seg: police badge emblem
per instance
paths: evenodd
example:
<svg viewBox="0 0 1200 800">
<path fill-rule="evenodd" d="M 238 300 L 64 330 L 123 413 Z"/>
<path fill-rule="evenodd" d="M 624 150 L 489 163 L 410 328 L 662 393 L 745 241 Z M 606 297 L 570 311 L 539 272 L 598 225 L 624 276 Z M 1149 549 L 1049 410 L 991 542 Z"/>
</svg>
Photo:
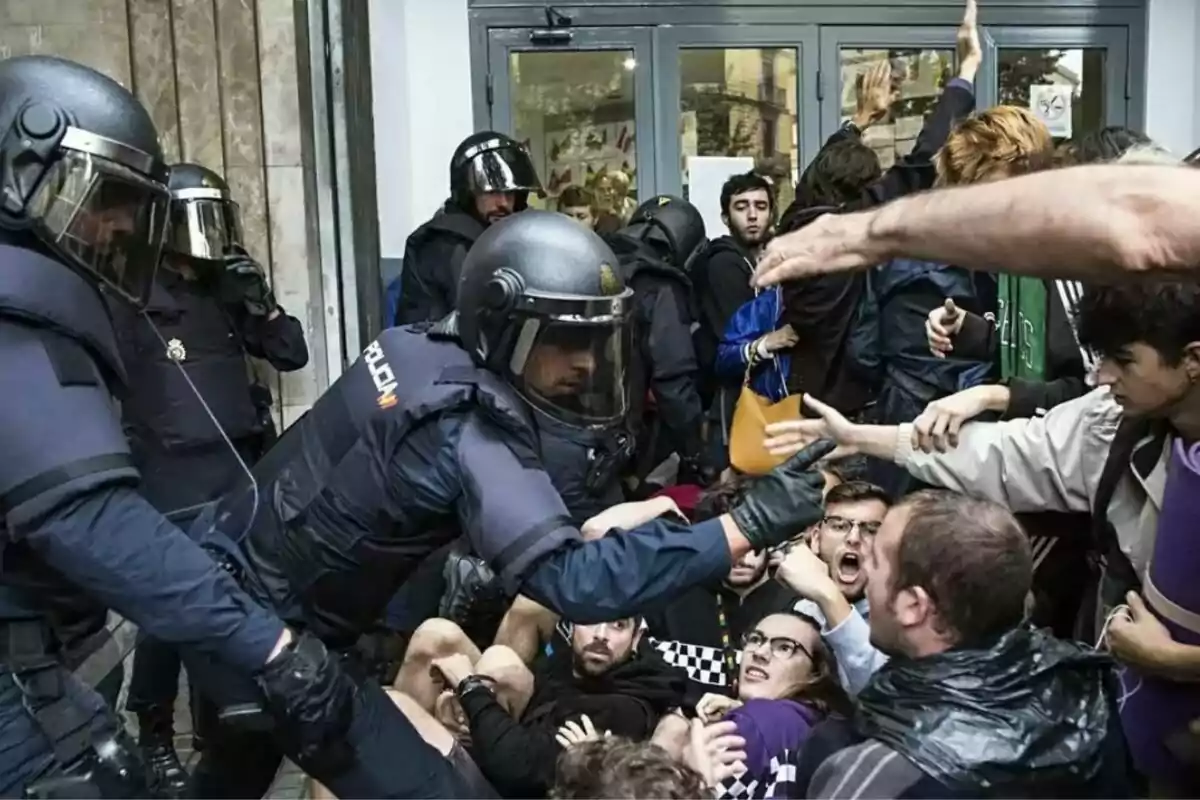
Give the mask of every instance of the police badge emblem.
<svg viewBox="0 0 1200 800">
<path fill-rule="evenodd" d="M 178 338 L 173 338 L 167 343 L 166 356 L 171 360 L 178 363 L 186 360 L 187 354 L 184 344 Z"/>
<path fill-rule="evenodd" d="M 672 202 L 672 198 L 668 196 L 662 196 L 658 198 L 657 204 L 660 208 L 669 204 Z"/>
<path fill-rule="evenodd" d="M 606 263 L 600 264 L 599 275 L 600 291 L 605 295 L 615 295 L 620 293 L 621 289 L 621 284 L 612 267 Z"/>
</svg>

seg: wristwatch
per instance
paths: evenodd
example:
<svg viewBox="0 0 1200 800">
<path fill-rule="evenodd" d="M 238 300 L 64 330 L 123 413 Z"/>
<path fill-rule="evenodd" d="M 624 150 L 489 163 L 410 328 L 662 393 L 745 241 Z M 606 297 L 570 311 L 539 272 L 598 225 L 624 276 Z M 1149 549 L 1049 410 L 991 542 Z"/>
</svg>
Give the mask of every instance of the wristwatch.
<svg viewBox="0 0 1200 800">
<path fill-rule="evenodd" d="M 853 120 L 848 119 L 841 125 L 841 130 L 848 132 L 857 137 L 861 138 L 863 134 L 863 130 L 853 122 Z"/>
<path fill-rule="evenodd" d="M 455 695 L 461 698 L 472 692 L 482 690 L 494 695 L 493 687 L 490 679 L 479 675 L 469 675 L 461 680 L 455 689 Z"/>
</svg>

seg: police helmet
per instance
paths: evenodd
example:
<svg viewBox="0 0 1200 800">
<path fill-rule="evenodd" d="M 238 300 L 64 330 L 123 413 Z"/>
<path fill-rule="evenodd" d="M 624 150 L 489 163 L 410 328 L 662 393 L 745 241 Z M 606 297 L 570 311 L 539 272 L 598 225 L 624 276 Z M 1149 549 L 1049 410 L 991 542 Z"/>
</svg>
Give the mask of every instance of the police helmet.
<svg viewBox="0 0 1200 800">
<path fill-rule="evenodd" d="M 197 164 L 183 163 L 170 166 L 168 185 L 170 196 L 170 221 L 166 244 L 166 251 L 191 258 L 212 261 L 222 260 L 244 244 L 239 206 L 232 198 L 226 181 L 215 172 Z"/>
<path fill-rule="evenodd" d="M 659 249 L 675 266 L 686 269 L 706 243 L 705 221 L 697 208 L 685 199 L 662 194 L 645 202 L 636 209 L 622 233 L 627 236 L 657 245 Z"/>
<path fill-rule="evenodd" d="M 510 137 L 493 131 L 484 131 L 472 135 L 461 143 L 452 156 L 450 168 L 450 182 L 452 198 L 459 207 L 473 213 L 475 197 L 482 193 L 517 193 L 517 210 L 523 210 L 527 204 L 529 192 L 544 193 L 531 158 L 526 148 Z"/>
<path fill-rule="evenodd" d="M 475 242 L 464 261 L 458 290 L 459 334 L 475 362 L 502 376 L 537 410 L 576 428 L 607 428 L 624 420 L 628 404 L 626 377 L 631 344 L 630 329 L 633 291 L 624 284 L 615 255 L 600 237 L 563 214 L 532 210 L 496 222 Z"/>
<path fill-rule="evenodd" d="M 167 173 L 153 120 L 132 94 L 110 78 L 77 63 L 49 56 L 26 56 L 0 60 L 0 229 L 28 232 L 66 264 L 106 284 L 131 302 L 146 303 L 163 244 L 168 213 Z"/>
</svg>

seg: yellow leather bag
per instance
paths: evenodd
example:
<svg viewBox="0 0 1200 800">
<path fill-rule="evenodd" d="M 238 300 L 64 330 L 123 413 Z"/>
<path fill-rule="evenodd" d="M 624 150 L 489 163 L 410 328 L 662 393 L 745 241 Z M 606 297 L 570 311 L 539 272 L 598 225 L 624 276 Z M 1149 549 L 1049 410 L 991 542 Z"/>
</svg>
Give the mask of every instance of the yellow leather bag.
<svg viewBox="0 0 1200 800">
<path fill-rule="evenodd" d="M 788 456 L 776 456 L 769 453 L 763 445 L 766 425 L 800 418 L 801 395 L 790 395 L 774 403 L 753 391 L 750 384 L 750 373 L 748 369 L 734 412 L 729 442 L 730 464 L 741 473 L 754 476 L 763 475 L 786 460 Z"/>
</svg>

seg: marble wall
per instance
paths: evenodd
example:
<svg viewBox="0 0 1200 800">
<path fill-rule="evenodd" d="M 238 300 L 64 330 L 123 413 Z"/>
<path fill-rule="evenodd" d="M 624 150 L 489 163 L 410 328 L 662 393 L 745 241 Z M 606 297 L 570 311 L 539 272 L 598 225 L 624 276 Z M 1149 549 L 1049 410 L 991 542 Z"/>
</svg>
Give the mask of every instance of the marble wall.
<svg viewBox="0 0 1200 800">
<path fill-rule="evenodd" d="M 0 0 L 0 58 L 31 53 L 65 56 L 102 71 L 136 92 L 156 121 L 168 161 L 195 161 L 224 174 L 241 206 L 248 247 L 269 272 L 279 303 L 304 323 L 313 357 L 307 369 L 283 377 L 270 376 L 283 422 L 290 423 L 314 401 L 319 391 L 316 364 L 323 349 L 322 304 L 312 274 L 319 271 L 319 254 L 312 251 L 307 234 L 307 208 L 300 100 L 305 84 L 297 65 L 296 4 L 293 0 Z"/>
</svg>

